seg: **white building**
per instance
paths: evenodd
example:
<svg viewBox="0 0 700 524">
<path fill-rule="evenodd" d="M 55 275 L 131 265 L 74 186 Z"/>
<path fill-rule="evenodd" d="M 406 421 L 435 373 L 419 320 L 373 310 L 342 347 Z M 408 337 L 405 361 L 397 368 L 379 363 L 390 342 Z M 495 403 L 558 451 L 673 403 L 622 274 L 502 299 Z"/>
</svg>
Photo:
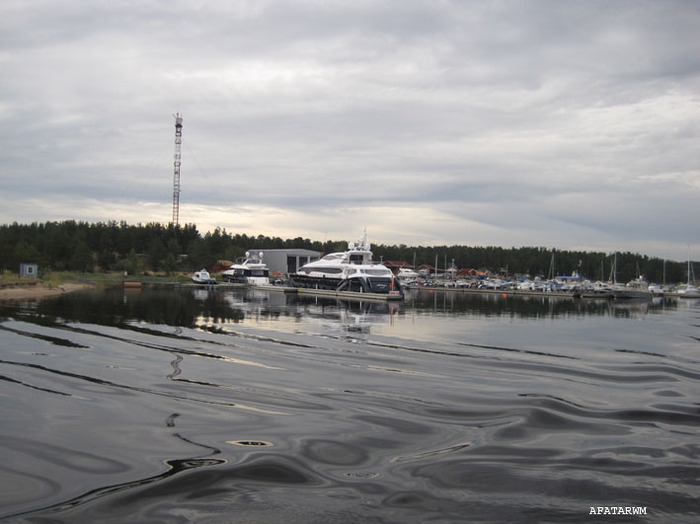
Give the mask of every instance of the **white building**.
<svg viewBox="0 0 700 524">
<path fill-rule="evenodd" d="M 19 276 L 23 278 L 38 278 L 38 265 L 34 263 L 22 263 L 20 265 Z"/>
<path fill-rule="evenodd" d="M 247 251 L 258 253 L 263 252 L 263 259 L 270 271 L 270 275 L 277 273 L 287 274 L 296 273 L 299 267 L 309 262 L 320 258 L 320 252 L 304 249 L 277 249 L 257 250 L 251 249 Z"/>
</svg>

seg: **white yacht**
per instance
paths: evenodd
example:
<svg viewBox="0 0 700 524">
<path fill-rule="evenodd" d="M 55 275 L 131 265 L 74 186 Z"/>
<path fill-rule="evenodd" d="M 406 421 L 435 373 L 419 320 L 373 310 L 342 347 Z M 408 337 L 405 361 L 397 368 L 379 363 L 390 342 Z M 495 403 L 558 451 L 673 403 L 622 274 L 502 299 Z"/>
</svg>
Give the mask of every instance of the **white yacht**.
<svg viewBox="0 0 700 524">
<path fill-rule="evenodd" d="M 245 258 L 242 262 L 231 265 L 230 268 L 222 273 L 224 280 L 228 282 L 238 283 L 261 286 L 266 285 L 270 285 L 269 272 L 269 267 L 262 261 L 263 253 L 252 254 L 246 251 Z"/>
<path fill-rule="evenodd" d="M 688 259 L 688 268 L 687 273 L 688 277 L 687 284 L 679 286 L 676 291 L 677 296 L 684 298 L 700 298 L 700 290 L 695 286 L 691 283 L 691 279 L 694 280 L 694 274 L 692 264 L 690 257 L 690 250 L 689 248 Z"/>
<path fill-rule="evenodd" d="M 665 292 L 662 286 L 658 284 L 654 283 L 650 283 L 648 287 L 649 291 L 651 292 L 654 297 L 663 297 Z"/>
<path fill-rule="evenodd" d="M 421 275 L 412 268 L 400 267 L 397 276 L 404 283 L 418 279 Z"/>
<path fill-rule="evenodd" d="M 295 287 L 344 291 L 398 295 L 403 295 L 403 291 L 398 278 L 385 266 L 372 260 L 371 246 L 366 241 L 366 231 L 358 243 L 350 242 L 347 251 L 331 253 L 318 260 L 306 264 L 299 268 L 296 273 L 290 276 L 290 283 Z"/>
<path fill-rule="evenodd" d="M 700 298 L 700 290 L 695 286 L 691 284 L 685 284 L 678 287 L 676 291 L 677 296 L 684 298 Z"/>
<path fill-rule="evenodd" d="M 212 277 L 206 269 L 202 269 L 202 270 L 194 272 L 194 274 L 192 277 L 192 281 L 197 284 L 216 284 L 216 279 Z"/>
</svg>

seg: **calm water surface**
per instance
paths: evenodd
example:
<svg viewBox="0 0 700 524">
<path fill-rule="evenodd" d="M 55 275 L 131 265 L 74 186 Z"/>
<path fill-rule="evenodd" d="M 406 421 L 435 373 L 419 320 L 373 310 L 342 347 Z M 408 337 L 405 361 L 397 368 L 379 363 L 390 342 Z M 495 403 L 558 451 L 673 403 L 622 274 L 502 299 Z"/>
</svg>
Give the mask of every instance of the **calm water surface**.
<svg viewBox="0 0 700 524">
<path fill-rule="evenodd" d="M 0 305 L 0 385 L 2 417 L 0 432 L 0 522 L 168 522 L 304 522 L 700 522 L 700 301 L 667 299 L 652 304 L 415 291 L 399 304 L 352 302 L 258 291 L 208 290 L 184 287 L 71 293 L 34 304 Z M 646 515 L 592 516 L 590 507 L 646 507 Z"/>
</svg>

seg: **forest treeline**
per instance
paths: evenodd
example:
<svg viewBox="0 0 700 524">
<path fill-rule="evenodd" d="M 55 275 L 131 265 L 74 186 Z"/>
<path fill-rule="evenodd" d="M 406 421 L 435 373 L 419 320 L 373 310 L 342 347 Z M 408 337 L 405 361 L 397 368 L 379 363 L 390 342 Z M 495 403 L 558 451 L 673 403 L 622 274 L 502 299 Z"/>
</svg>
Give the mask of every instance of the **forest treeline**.
<svg viewBox="0 0 700 524">
<path fill-rule="evenodd" d="M 119 270 L 134 274 L 146 271 L 193 271 L 203 267 L 211 270 L 220 260 L 234 261 L 243 256 L 247 250 L 295 248 L 309 249 L 325 253 L 346 250 L 348 241 L 314 241 L 300 237 L 291 239 L 230 233 L 219 228 L 201 235 L 194 224 L 180 225 L 154 223 L 131 225 L 124 222 L 88 223 L 68 220 L 60 222 L 0 225 L 0 269 L 16 271 L 21 263 L 38 263 L 40 271 L 65 270 L 87 272 Z M 428 265 L 442 269 L 453 264 L 458 268 L 486 269 L 511 275 L 528 274 L 532 276 L 569 275 L 576 270 L 581 276 L 595 280 L 607 280 L 611 275 L 613 255 L 609 253 L 555 250 L 542 247 L 516 247 L 510 248 L 457 245 L 447 246 L 418 246 L 374 244 L 372 248 L 375 260 L 403 261 L 415 266 Z M 686 262 L 668 261 L 628 252 L 616 254 L 617 280 L 623 282 L 642 274 L 650 281 L 661 283 L 685 282 L 687 277 Z"/>
</svg>

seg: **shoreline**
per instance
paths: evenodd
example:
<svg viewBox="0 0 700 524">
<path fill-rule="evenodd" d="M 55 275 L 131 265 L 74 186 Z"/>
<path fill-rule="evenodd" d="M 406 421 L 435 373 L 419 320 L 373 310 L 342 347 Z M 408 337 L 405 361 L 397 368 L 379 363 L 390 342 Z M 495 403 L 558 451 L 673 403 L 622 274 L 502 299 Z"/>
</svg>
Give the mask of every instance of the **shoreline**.
<svg viewBox="0 0 700 524">
<path fill-rule="evenodd" d="M 45 298 L 79 290 L 93 287 L 93 284 L 65 283 L 55 286 L 51 286 L 39 281 L 29 283 L 19 283 L 6 285 L 0 288 L 0 302 L 29 301 L 37 301 Z"/>
</svg>

